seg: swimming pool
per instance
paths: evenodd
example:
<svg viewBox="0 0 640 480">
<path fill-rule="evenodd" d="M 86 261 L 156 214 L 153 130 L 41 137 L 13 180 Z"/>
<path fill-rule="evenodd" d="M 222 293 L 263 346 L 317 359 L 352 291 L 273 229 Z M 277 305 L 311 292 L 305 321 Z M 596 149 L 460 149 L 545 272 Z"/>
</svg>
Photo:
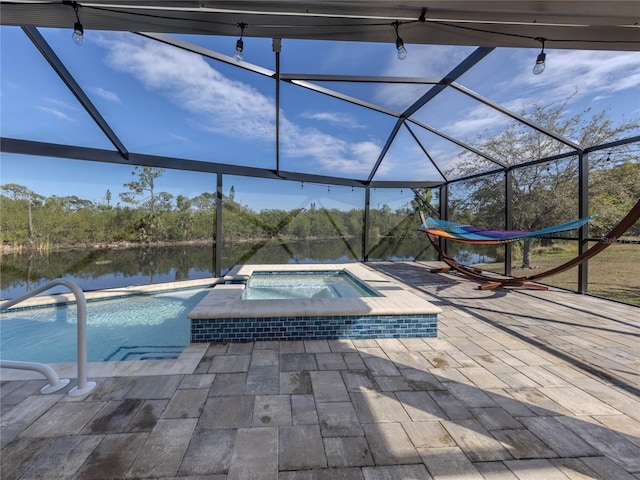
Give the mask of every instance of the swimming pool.
<svg viewBox="0 0 640 480">
<path fill-rule="evenodd" d="M 322 270 L 318 271 L 254 271 L 246 283 L 246 287 L 241 297 L 246 300 L 273 299 L 347 298 L 368 297 L 379 296 L 376 292 L 343 270 L 339 271 L 331 271 Z"/>
<path fill-rule="evenodd" d="M 129 296 L 106 300 L 87 302 L 87 341 L 88 361 L 153 360 L 177 358 L 190 341 L 190 322 L 187 318 L 188 312 L 204 298 L 209 289 L 199 288 L 168 291 L 159 293 Z M 76 304 L 57 307 L 33 308 L 3 312 L 0 321 L 0 350 L 2 359 L 48 363 L 75 362 L 77 353 L 76 338 Z"/>
</svg>

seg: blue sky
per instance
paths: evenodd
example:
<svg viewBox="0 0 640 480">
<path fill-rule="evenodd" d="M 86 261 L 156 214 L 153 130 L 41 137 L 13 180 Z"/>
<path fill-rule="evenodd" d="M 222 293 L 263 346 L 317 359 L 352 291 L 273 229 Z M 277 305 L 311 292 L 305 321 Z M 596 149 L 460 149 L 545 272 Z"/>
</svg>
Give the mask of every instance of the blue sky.
<svg viewBox="0 0 640 480">
<path fill-rule="evenodd" d="M 80 48 L 71 41 L 69 29 L 40 29 L 41 32 L 130 151 L 275 169 L 275 87 L 274 80 L 128 33 L 86 31 L 86 44 Z M 569 116 L 591 107 L 594 114 L 607 109 L 615 121 L 640 117 L 640 52 L 561 51 L 547 48 L 547 68 L 541 76 L 530 72 L 540 47 L 533 44 L 531 49 L 497 49 L 459 80 L 461 84 L 519 113 L 536 102 L 560 102 L 573 95 L 566 108 Z M 396 119 L 285 83 L 281 87 L 281 169 L 362 179 L 368 176 Z M 114 148 L 18 27 L 1 27 L 2 68 L 1 85 L 1 136 L 110 149 Z M 407 45 L 408 59 L 398 61 L 393 44 L 297 41 L 284 39 L 282 43 L 281 71 L 291 73 L 441 77 L 474 50 L 470 47 Z M 131 180 L 130 167 L 2 155 L 1 183 L 23 183 L 42 195 L 74 195 L 99 201 L 108 187 L 116 198 L 124 183 Z M 470 141 L 483 132 L 497 132 L 509 119 L 457 92 L 446 92 L 416 114 L 416 118 L 446 133 Z M 363 194 L 340 187 L 285 185 L 274 188 L 272 182 L 235 178 L 225 182 L 225 193 L 233 180 L 236 191 L 245 190 L 252 203 L 272 208 L 306 202 L 312 189 L 331 206 L 345 207 L 360 202 Z M 375 178 L 381 180 L 437 180 L 438 175 L 408 134 L 401 132 Z M 426 91 L 426 86 L 334 83 L 322 85 L 395 111 L 403 111 Z M 174 171 L 165 177 L 164 191 L 191 196 L 214 189 L 215 176 Z M 270 39 L 245 38 L 245 61 L 274 70 Z M 458 148 L 433 135 L 421 134 L 431 155 L 445 167 L 454 163 Z M 182 36 L 186 40 L 232 56 L 236 37 Z M 406 192 L 389 192 L 389 203 L 405 201 Z"/>
</svg>

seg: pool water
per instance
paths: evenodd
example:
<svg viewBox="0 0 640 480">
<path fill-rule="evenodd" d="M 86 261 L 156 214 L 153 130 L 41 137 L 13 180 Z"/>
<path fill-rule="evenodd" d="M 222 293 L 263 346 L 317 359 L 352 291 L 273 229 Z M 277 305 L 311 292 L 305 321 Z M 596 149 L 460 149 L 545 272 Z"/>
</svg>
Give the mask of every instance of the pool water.
<svg viewBox="0 0 640 480">
<path fill-rule="evenodd" d="M 250 300 L 263 299 L 300 299 L 323 298 L 346 298 L 379 296 L 375 292 L 344 271 L 294 271 L 292 272 L 254 272 L 248 280 L 242 298 Z"/>
<path fill-rule="evenodd" d="M 204 298 L 209 289 L 199 288 L 125 297 L 117 299 L 87 302 L 87 348 L 89 361 L 143 360 L 177 358 L 190 341 L 190 322 L 186 315 Z M 27 309 L 14 312 L 3 312 L 0 321 L 0 357 L 6 360 L 40 362 L 44 363 L 75 362 L 77 358 L 76 305 Z"/>
</svg>

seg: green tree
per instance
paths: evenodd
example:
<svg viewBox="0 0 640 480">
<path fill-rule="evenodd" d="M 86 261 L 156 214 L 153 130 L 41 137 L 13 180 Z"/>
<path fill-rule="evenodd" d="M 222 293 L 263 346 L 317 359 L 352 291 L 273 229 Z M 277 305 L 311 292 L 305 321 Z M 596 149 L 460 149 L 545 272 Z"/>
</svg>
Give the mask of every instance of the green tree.
<svg viewBox="0 0 640 480">
<path fill-rule="evenodd" d="M 139 239 L 146 241 L 154 241 L 158 239 L 157 236 L 160 232 L 161 226 L 160 219 L 157 213 L 158 209 L 162 208 L 166 209 L 166 203 L 170 194 L 163 192 L 159 194 L 156 191 L 156 180 L 164 173 L 164 169 L 153 167 L 136 167 L 132 170 L 132 175 L 138 175 L 137 180 L 123 184 L 130 191 L 119 193 L 120 197 L 124 202 L 141 207 L 146 210 L 143 214 L 136 222 L 134 226 L 139 235 Z"/>
<path fill-rule="evenodd" d="M 533 230 L 573 219 L 577 216 L 578 182 L 578 159 L 575 157 L 513 170 L 513 225 L 514 229 Z M 528 111 L 522 111 L 521 115 L 527 117 L 536 124 L 563 137 L 572 139 L 584 148 L 603 144 L 621 138 L 640 128 L 640 121 L 636 120 L 615 123 L 606 111 L 590 116 L 590 108 L 569 118 L 565 114 L 569 97 L 563 104 L 536 104 Z M 530 161 L 550 157 L 565 152 L 567 147 L 558 141 L 519 122 L 513 121 L 498 133 L 488 137 L 480 135 L 477 140 L 478 149 L 510 167 Z M 459 220 L 481 225 L 498 226 L 503 224 L 504 175 L 489 175 L 466 181 L 463 188 L 464 194 L 451 202 L 450 207 Z M 494 164 L 471 153 L 463 156 L 457 165 L 446 173 L 450 176 L 460 177 L 496 168 Z M 591 154 L 589 158 L 591 169 L 599 169 L 606 161 L 606 154 Z M 621 147 L 618 152 L 620 162 L 624 163 L 633 159 L 630 148 Z M 530 267 L 530 242 L 524 242 L 523 267 Z"/>
</svg>

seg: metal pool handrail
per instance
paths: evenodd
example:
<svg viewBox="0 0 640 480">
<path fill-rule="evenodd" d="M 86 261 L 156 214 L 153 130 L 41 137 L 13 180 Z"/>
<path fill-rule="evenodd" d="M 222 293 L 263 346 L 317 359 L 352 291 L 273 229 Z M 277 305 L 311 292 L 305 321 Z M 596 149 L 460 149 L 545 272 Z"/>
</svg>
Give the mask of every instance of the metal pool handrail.
<svg viewBox="0 0 640 480">
<path fill-rule="evenodd" d="M 0 311 L 5 310 L 40 293 L 59 285 L 67 287 L 75 296 L 77 307 L 77 371 L 78 385 L 69 391 L 69 396 L 76 397 L 88 393 L 95 388 L 96 383 L 88 381 L 87 374 L 86 316 L 86 300 L 83 290 L 74 283 L 63 279 L 56 279 L 48 283 L 9 301 L 0 304 Z M 58 380 L 57 374 L 50 366 L 38 363 L 6 361 L 0 360 L 0 367 L 33 370 L 41 373 L 46 376 L 50 384 L 42 389 L 41 393 L 51 393 L 60 389 L 68 384 L 70 380 Z M 61 387 L 58 382 L 62 383 L 66 381 Z"/>
</svg>

